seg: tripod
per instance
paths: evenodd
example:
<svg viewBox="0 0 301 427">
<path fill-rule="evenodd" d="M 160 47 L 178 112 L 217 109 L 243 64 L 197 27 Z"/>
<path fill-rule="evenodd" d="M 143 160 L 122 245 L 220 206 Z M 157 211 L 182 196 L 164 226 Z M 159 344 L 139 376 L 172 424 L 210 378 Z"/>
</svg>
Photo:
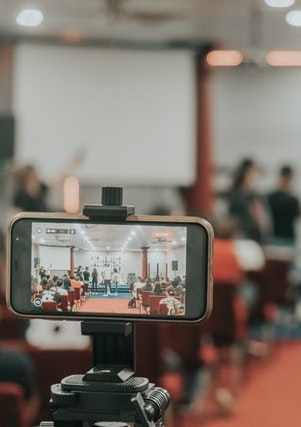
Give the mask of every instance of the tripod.
<svg viewBox="0 0 301 427">
<path fill-rule="evenodd" d="M 50 407 L 53 413 L 53 422 L 42 422 L 39 427 L 86 427 L 90 426 L 101 427 L 128 427 L 127 421 L 133 423 L 134 427 L 164 427 L 164 412 L 169 404 L 169 396 L 167 391 L 150 383 L 147 378 L 134 376 L 133 368 L 134 356 L 134 325 L 130 323 L 114 322 L 98 322 L 82 321 L 82 334 L 92 336 L 93 344 L 93 355 L 95 366 L 84 375 L 72 375 L 63 379 L 60 384 L 51 385 L 51 392 Z"/>
<path fill-rule="evenodd" d="M 83 375 L 72 375 L 62 379 L 61 383 L 52 385 L 51 392 L 50 407 L 53 413 L 53 422 L 43 421 L 39 427 L 129 427 L 128 421 L 135 427 L 164 427 L 164 411 L 168 407 L 170 399 L 167 391 L 150 383 L 147 378 L 134 376 L 135 356 L 134 324 L 130 322 L 116 322 L 82 321 L 81 326 L 82 335 L 91 335 L 93 346 L 93 368 Z M 131 206 L 122 206 L 122 187 L 102 187 L 102 205 L 88 205 L 84 207 L 83 213 L 91 218 L 114 221 L 125 220 L 127 216 L 133 214 L 135 209 Z"/>
</svg>

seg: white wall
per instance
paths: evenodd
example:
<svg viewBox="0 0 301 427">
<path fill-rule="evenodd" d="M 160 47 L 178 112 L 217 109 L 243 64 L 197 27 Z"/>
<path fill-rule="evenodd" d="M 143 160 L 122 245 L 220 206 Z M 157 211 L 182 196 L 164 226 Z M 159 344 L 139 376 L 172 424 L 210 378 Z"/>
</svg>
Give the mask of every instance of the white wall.
<svg viewBox="0 0 301 427">
<path fill-rule="evenodd" d="M 296 189 L 301 196 L 301 177 L 300 173 L 301 137 L 301 69 L 284 69 L 241 67 L 233 69 L 219 69 L 214 73 L 212 85 L 213 91 L 213 103 L 214 157 L 216 165 L 230 168 L 235 167 L 242 157 L 251 156 L 259 162 L 265 168 L 265 174 L 262 179 L 261 185 L 264 190 L 274 185 L 279 165 L 287 162 L 296 168 Z M 226 177 L 220 177 L 219 182 L 225 183 Z"/>
<path fill-rule="evenodd" d="M 39 252 L 40 256 L 40 265 L 45 267 L 46 269 L 51 265 L 50 269 L 63 270 L 67 272 L 70 268 L 70 248 L 44 246 L 40 246 Z"/>
<path fill-rule="evenodd" d="M 102 252 L 74 251 L 75 268 L 80 265 L 84 268 L 88 265 L 90 273 L 98 256 L 100 260 L 106 256 L 110 259 L 120 259 L 120 266 L 121 280 L 125 282 L 129 273 L 134 273 L 138 276 L 141 275 L 142 252 L 134 252 L 109 252 L 111 253 Z M 178 260 L 178 264 L 179 270 L 177 274 L 185 275 L 185 254 L 182 249 L 173 249 L 168 253 L 165 251 L 155 251 L 149 250 L 148 255 L 148 264 L 150 267 L 150 276 L 155 278 L 157 271 L 157 264 L 159 264 L 159 274 L 165 276 L 166 264 L 168 264 L 169 274 L 172 279 L 171 260 Z M 70 268 L 70 248 L 64 248 L 45 246 L 39 246 L 39 252 L 34 255 L 40 258 L 40 264 L 46 268 L 50 266 L 50 270 L 67 272 Z M 100 276 L 102 269 L 101 263 L 97 268 Z"/>
<path fill-rule="evenodd" d="M 43 177 L 48 179 L 61 171 L 66 163 L 78 149 L 85 149 L 84 163 L 75 171 L 83 184 L 113 185 L 187 185 L 193 181 L 195 174 L 195 89 L 194 56 L 190 51 L 133 51 L 26 44 L 20 44 L 15 51 L 14 74 L 14 109 L 17 119 L 17 136 L 16 159 L 22 162 L 36 163 Z"/>
</svg>

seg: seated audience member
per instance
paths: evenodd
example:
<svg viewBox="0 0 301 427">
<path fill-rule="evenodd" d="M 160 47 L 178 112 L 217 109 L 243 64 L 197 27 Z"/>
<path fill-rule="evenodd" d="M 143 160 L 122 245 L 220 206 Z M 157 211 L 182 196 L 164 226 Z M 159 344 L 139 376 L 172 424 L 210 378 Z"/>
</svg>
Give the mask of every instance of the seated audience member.
<svg viewBox="0 0 301 427">
<path fill-rule="evenodd" d="M 63 287 L 63 281 L 60 279 L 58 279 L 57 282 L 57 292 L 61 294 L 62 295 L 68 295 L 68 290 Z"/>
<path fill-rule="evenodd" d="M 5 347 L 5 345 L 0 343 L 0 382 L 5 382 L 14 383 L 20 385 L 24 392 L 24 396 L 26 401 L 26 406 L 24 416 L 26 426 L 32 425 L 38 414 L 39 404 L 40 400 L 38 396 L 35 381 L 35 376 L 34 367 L 30 358 L 23 352 L 10 349 Z M 2 297 L 4 293 L 5 267 L 5 240 L 3 235 L 0 231 L 0 268 L 1 290 Z M 0 315 L 0 323 L 1 321 L 1 313 Z"/>
<path fill-rule="evenodd" d="M 151 292 L 153 291 L 153 287 L 152 283 L 150 279 L 146 279 L 145 285 L 140 288 L 141 291 L 147 291 Z"/>
<path fill-rule="evenodd" d="M 134 283 L 133 288 L 133 295 L 137 300 L 138 296 L 138 293 L 141 288 L 145 285 L 145 279 L 139 276 L 138 279 L 138 281 Z"/>
<path fill-rule="evenodd" d="M 71 284 L 70 278 L 69 277 L 65 277 L 64 279 L 63 277 L 63 281 L 62 288 L 66 289 L 68 291 L 74 291 L 74 289 Z"/>
<path fill-rule="evenodd" d="M 157 280 L 154 284 L 154 288 L 152 292 L 150 293 L 153 295 L 166 296 L 166 294 L 163 290 L 160 282 L 158 281 Z"/>
<path fill-rule="evenodd" d="M 168 315 L 175 315 L 180 313 L 180 302 L 179 300 L 175 298 L 175 292 L 171 289 L 170 288 L 167 292 L 167 296 L 160 301 L 159 304 L 166 304 L 168 311 Z"/>
<path fill-rule="evenodd" d="M 41 294 L 41 300 L 44 301 L 55 301 L 58 305 L 61 301 L 61 294 L 51 287 L 51 283 L 49 284 L 48 280 L 45 278 L 44 277 L 41 281 L 41 283 L 43 290 Z"/>
<path fill-rule="evenodd" d="M 237 284 L 238 288 L 238 293 L 244 300 L 247 306 L 250 313 L 255 307 L 259 297 L 257 288 L 254 283 L 246 279 L 245 273 L 262 269 L 265 263 L 265 255 L 260 245 L 255 241 L 248 239 L 236 238 L 236 222 L 232 217 L 228 217 L 216 222 L 214 226 L 215 230 L 214 252 L 213 273 L 214 280 L 221 283 L 230 283 Z"/>
<path fill-rule="evenodd" d="M 185 298 L 185 281 L 182 280 L 182 281 L 177 284 L 175 288 L 175 295 L 181 297 L 181 302 L 184 302 Z"/>
<path fill-rule="evenodd" d="M 71 275 L 70 278 L 71 285 L 73 289 L 78 288 L 80 289 L 80 293 L 84 292 L 83 291 L 81 281 L 80 281 L 78 276 Z"/>
<path fill-rule="evenodd" d="M 147 313 L 148 313 L 148 309 L 149 305 L 143 304 L 142 292 L 147 292 L 151 293 L 153 291 L 153 287 L 151 279 L 147 278 L 149 279 L 146 279 L 145 285 L 140 288 L 139 289 L 141 302 L 143 310 Z"/>
</svg>

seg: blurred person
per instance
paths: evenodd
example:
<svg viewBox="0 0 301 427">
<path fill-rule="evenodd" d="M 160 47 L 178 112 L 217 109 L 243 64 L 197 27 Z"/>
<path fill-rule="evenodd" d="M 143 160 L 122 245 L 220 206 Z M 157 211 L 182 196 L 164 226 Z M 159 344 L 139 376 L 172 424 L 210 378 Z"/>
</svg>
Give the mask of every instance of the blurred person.
<svg viewBox="0 0 301 427">
<path fill-rule="evenodd" d="M 229 192 L 229 214 L 233 216 L 237 221 L 239 233 L 242 237 L 251 239 L 261 244 L 265 243 L 267 241 L 270 231 L 270 219 L 268 205 L 264 198 L 257 193 L 256 189 L 256 185 L 260 177 L 261 171 L 258 165 L 251 159 L 244 159 L 239 165 L 234 175 L 232 185 Z"/>
<path fill-rule="evenodd" d="M 65 178 L 72 173 L 73 170 L 77 168 L 83 159 L 83 153 L 81 150 L 73 157 L 68 165 L 64 168 L 63 173 L 58 176 L 52 181 L 46 184 L 40 177 L 36 167 L 34 165 L 30 164 L 25 165 L 17 169 L 13 172 L 14 180 L 14 191 L 12 197 L 12 204 L 13 210 L 12 214 L 15 214 L 21 211 L 36 212 L 45 212 L 50 211 L 48 204 L 48 197 L 50 192 L 61 187 Z"/>
<path fill-rule="evenodd" d="M 290 246 L 295 246 L 296 240 L 296 233 L 295 224 L 300 215 L 300 203 L 298 198 L 293 193 L 292 189 L 294 177 L 294 171 L 292 167 L 288 165 L 284 165 L 279 169 L 278 176 L 277 188 L 269 193 L 267 197 L 270 209 L 272 220 L 272 241 L 274 244 L 278 244 Z"/>
<path fill-rule="evenodd" d="M 224 283 L 232 283 L 238 285 L 237 291 L 239 296 L 245 301 L 249 314 L 254 310 L 259 298 L 259 293 L 257 285 L 247 278 L 247 274 L 252 271 L 259 271 L 265 266 L 265 255 L 261 245 L 254 240 L 250 239 L 241 238 L 238 232 L 237 222 L 231 217 L 226 217 L 212 222 L 215 234 L 214 245 L 213 278 L 217 281 Z"/>
<path fill-rule="evenodd" d="M 145 282 L 145 285 L 140 288 L 142 292 L 143 291 L 147 291 L 151 292 L 153 291 L 153 287 L 151 279 L 147 278 Z"/>
<path fill-rule="evenodd" d="M 167 291 L 167 296 L 161 300 L 160 300 L 159 304 L 166 304 L 168 311 L 168 315 L 175 315 L 180 313 L 180 301 L 177 299 L 176 299 L 174 290 L 170 289 L 168 290 Z"/>
<path fill-rule="evenodd" d="M 165 296 L 166 294 L 163 290 L 160 282 L 158 281 L 157 280 L 154 284 L 154 288 L 152 292 L 151 291 L 152 295 L 154 295 Z"/>
<path fill-rule="evenodd" d="M 113 270 L 112 277 L 112 284 L 114 285 L 115 289 L 115 294 L 118 295 L 118 291 L 119 275 L 118 271 L 115 267 Z"/>
<path fill-rule="evenodd" d="M 83 282 L 87 284 L 91 283 L 90 282 L 91 272 L 90 274 L 89 268 L 90 267 L 86 266 L 84 271 L 83 272 Z"/>
<path fill-rule="evenodd" d="M 112 276 L 112 271 L 109 263 L 106 263 L 104 267 L 102 273 L 102 277 L 104 281 L 105 289 L 103 296 L 107 296 L 112 294 L 111 284 Z"/>
<path fill-rule="evenodd" d="M 76 270 L 75 274 L 79 279 L 82 283 L 84 280 L 83 271 L 82 266 L 78 266 L 77 270 Z"/>
<path fill-rule="evenodd" d="M 133 288 L 133 295 L 136 299 L 138 298 L 138 294 L 140 290 L 145 284 L 145 279 L 140 276 L 138 276 L 138 280 L 134 283 Z"/>
<path fill-rule="evenodd" d="M 98 271 L 96 267 L 94 267 L 91 274 L 91 278 L 92 278 L 91 280 L 92 294 L 96 292 L 97 292 L 98 280 Z"/>
<path fill-rule="evenodd" d="M 58 305 L 61 301 L 61 294 L 56 290 L 56 286 L 51 279 L 49 281 L 45 278 L 41 279 L 41 283 L 43 290 L 40 295 L 42 301 L 55 301 Z"/>
<path fill-rule="evenodd" d="M 21 351 L 8 348 L 2 343 L 0 341 L 0 382 L 7 382 L 19 384 L 24 392 L 24 396 L 26 403 L 24 418 L 25 425 L 28 426 L 32 425 L 33 421 L 37 418 L 40 401 L 37 391 L 35 380 L 35 370 L 32 361 L 27 354 Z M 2 232 L 0 232 L 0 272 L 2 300 L 4 293 L 6 263 L 5 256 L 5 240 Z M 1 315 L 0 317 L 0 323 L 1 321 Z"/>
<path fill-rule="evenodd" d="M 62 295 L 68 295 L 68 290 L 63 286 L 63 282 L 64 283 L 62 279 L 58 279 L 57 282 L 57 289 L 56 289 L 58 293 L 60 293 Z"/>
</svg>

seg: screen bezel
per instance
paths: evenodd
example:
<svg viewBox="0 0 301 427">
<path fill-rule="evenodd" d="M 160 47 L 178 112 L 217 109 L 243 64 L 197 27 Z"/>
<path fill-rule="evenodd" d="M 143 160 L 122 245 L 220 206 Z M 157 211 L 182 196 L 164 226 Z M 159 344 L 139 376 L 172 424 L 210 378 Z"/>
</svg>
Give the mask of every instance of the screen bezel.
<svg viewBox="0 0 301 427">
<path fill-rule="evenodd" d="M 55 214 L 40 214 L 24 213 L 16 216 L 11 222 L 9 227 L 8 252 L 9 257 L 8 270 L 8 284 L 7 301 L 10 308 L 15 314 L 25 317 L 61 319 L 75 320 L 98 319 L 106 320 L 163 321 L 171 321 L 190 322 L 203 320 L 210 313 L 212 302 L 212 262 L 213 232 L 210 224 L 202 218 L 181 216 L 142 216 L 130 215 L 123 221 L 111 221 L 99 219 L 90 219 L 83 215 L 72 215 L 63 213 Z M 48 222 L 61 223 L 65 221 L 69 223 L 75 222 L 107 224 L 125 224 L 130 225 L 131 223 L 164 225 L 173 226 L 187 226 L 186 280 L 190 284 L 186 292 L 186 307 L 185 316 L 162 316 L 158 315 L 152 316 L 144 314 L 129 315 L 122 313 L 118 314 L 78 312 L 68 312 L 68 314 L 61 312 L 47 312 L 39 313 L 26 311 L 22 305 L 24 294 L 20 288 L 19 274 L 25 274 L 31 277 L 31 246 L 32 222 Z M 21 235 L 26 241 L 25 247 L 27 251 L 15 243 L 16 235 Z"/>
</svg>

